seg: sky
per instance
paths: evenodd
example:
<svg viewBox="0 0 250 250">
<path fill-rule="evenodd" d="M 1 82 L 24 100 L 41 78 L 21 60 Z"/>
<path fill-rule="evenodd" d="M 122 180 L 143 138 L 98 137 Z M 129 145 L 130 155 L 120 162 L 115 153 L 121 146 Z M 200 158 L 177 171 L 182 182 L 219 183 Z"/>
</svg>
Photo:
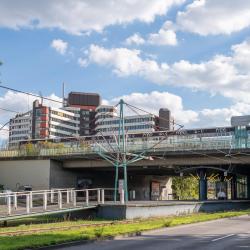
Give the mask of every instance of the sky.
<svg viewBox="0 0 250 250">
<path fill-rule="evenodd" d="M 101 95 L 104 103 L 115 104 L 122 98 L 127 102 L 157 114 L 160 107 L 170 109 L 177 123 L 183 124 L 185 128 L 196 127 L 229 126 L 231 116 L 250 114 L 250 1 L 242 0 L 107 0 L 45 0 L 41 1 L 25 0 L 0 0 L 0 60 L 3 64 L 0 68 L 0 80 L 2 85 L 32 93 L 40 94 L 59 100 L 62 96 L 62 83 L 65 83 L 67 93 L 71 91 L 96 92 Z M 0 108 L 10 109 L 19 112 L 24 112 L 30 109 L 33 98 L 26 95 L 0 89 Z M 0 110 L 0 125 L 5 124 L 14 113 Z M 0 139 L 7 138 L 7 130 L 1 130 Z"/>
</svg>

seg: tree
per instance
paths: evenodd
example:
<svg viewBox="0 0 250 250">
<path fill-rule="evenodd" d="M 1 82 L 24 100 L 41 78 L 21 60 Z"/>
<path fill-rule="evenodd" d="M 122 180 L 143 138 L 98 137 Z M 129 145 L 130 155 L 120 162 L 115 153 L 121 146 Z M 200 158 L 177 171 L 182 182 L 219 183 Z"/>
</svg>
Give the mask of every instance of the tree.
<svg viewBox="0 0 250 250">
<path fill-rule="evenodd" d="M 199 182 L 196 178 L 188 176 L 189 177 L 173 177 L 172 184 L 172 189 L 177 199 L 183 200 L 194 199 L 198 199 L 198 188 Z"/>
</svg>

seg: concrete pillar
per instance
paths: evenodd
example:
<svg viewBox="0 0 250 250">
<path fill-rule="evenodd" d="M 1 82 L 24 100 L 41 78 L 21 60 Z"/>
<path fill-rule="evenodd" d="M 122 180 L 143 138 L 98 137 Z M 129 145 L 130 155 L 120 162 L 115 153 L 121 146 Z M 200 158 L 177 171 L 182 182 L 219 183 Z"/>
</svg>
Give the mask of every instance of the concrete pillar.
<svg viewBox="0 0 250 250">
<path fill-rule="evenodd" d="M 235 173 L 232 177 L 231 182 L 231 196 L 232 198 L 230 199 L 235 200 L 237 199 L 237 179 Z"/>
<path fill-rule="evenodd" d="M 207 200 L 207 184 L 206 169 L 200 169 L 199 172 L 199 178 L 200 176 L 199 183 L 199 200 L 203 201 L 206 200 Z"/>
<path fill-rule="evenodd" d="M 247 199 L 250 199 L 250 176 L 247 176 Z"/>
</svg>

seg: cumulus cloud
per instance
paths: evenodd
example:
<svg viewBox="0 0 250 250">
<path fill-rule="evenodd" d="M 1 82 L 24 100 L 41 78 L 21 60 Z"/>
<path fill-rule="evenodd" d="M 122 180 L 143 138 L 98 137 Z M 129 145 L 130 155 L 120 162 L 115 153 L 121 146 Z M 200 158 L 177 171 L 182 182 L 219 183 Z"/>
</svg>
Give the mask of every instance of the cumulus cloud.
<svg viewBox="0 0 250 250">
<path fill-rule="evenodd" d="M 161 29 L 156 33 L 153 33 L 149 34 L 148 42 L 151 44 L 158 45 L 169 45 L 174 46 L 178 44 L 175 31 L 173 27 L 172 22 L 168 21 L 166 21 L 163 25 Z"/>
<path fill-rule="evenodd" d="M 203 35 L 231 34 L 233 32 L 239 31 L 250 26 L 250 2 L 245 0 L 205 0 L 195 0 L 187 6 L 185 10 L 178 13 L 176 22 L 179 29 L 186 31 Z"/>
<path fill-rule="evenodd" d="M 51 43 L 51 47 L 55 49 L 56 51 L 62 55 L 64 55 L 66 52 L 68 47 L 68 43 L 60 39 L 54 39 Z"/>
<path fill-rule="evenodd" d="M 216 55 L 209 60 L 198 63 L 193 63 L 186 60 L 181 60 L 170 65 L 166 63 L 159 63 L 152 59 L 142 57 L 140 50 L 132 50 L 125 48 L 116 48 L 108 49 L 95 45 L 91 45 L 89 49 L 89 62 L 107 67 L 111 67 L 114 73 L 120 77 L 124 77 L 134 75 L 142 77 L 147 80 L 160 85 L 170 85 L 189 88 L 193 90 L 198 90 L 210 92 L 212 94 L 219 94 L 238 102 L 250 103 L 250 56 L 250 39 L 238 44 L 231 46 L 231 53 L 228 55 L 224 55 L 220 54 Z"/>
<path fill-rule="evenodd" d="M 32 109 L 32 104 L 34 100 L 38 99 L 40 99 L 35 97 L 20 93 L 16 93 L 12 91 L 8 91 L 2 96 L 0 96 L 0 107 L 4 107 L 5 111 L 0 109 L 0 122 L 1 124 L 5 124 L 11 117 L 15 116 L 16 112 L 21 113 L 27 112 L 28 111 Z M 44 100 L 44 104 L 47 105 L 55 107 L 60 107 L 63 105 L 57 102 L 56 102 Z M 54 94 L 50 94 L 52 95 L 46 96 L 54 100 L 61 102 L 63 100 L 62 99 Z M 15 111 L 13 112 L 6 111 L 8 110 Z"/>
<path fill-rule="evenodd" d="M 144 44 L 145 42 L 145 41 L 141 36 L 140 34 L 136 33 L 126 39 L 125 44 L 130 45 L 134 45 L 132 44 L 139 45 Z"/>
<path fill-rule="evenodd" d="M 83 68 L 87 67 L 88 65 L 88 60 L 83 58 L 78 58 L 78 65 Z"/>
<path fill-rule="evenodd" d="M 140 34 L 136 33 L 129 37 L 125 40 L 125 44 L 129 45 L 133 45 L 133 44 L 137 45 L 141 45 L 147 43 L 147 44 L 156 45 L 161 45 L 176 46 L 178 43 L 176 35 L 174 26 L 172 22 L 170 21 L 166 21 L 157 33 L 151 33 L 144 39 Z"/>
<path fill-rule="evenodd" d="M 184 109 L 181 97 L 167 92 L 163 92 L 153 91 L 149 93 L 134 93 L 127 95 L 117 97 L 110 100 L 106 100 L 105 103 L 116 104 L 122 99 L 129 104 L 130 104 L 139 108 L 143 108 L 146 111 L 158 115 L 160 108 L 167 108 L 171 110 L 172 114 L 179 123 L 184 124 L 190 124 L 198 121 L 198 113 L 192 110 L 188 110 Z M 142 114 L 146 114 L 145 113 L 138 111 Z M 137 115 L 134 112 L 133 115 Z"/>
<path fill-rule="evenodd" d="M 105 27 L 110 25 L 131 23 L 136 20 L 148 23 L 154 21 L 155 17 L 159 15 L 165 15 L 168 10 L 174 5 L 178 5 L 184 3 L 185 0 L 153 0 L 155 1 L 141 0 L 126 1 L 116 0 L 112 1 L 106 0 L 101 1 L 81 0 L 75 0 L 71 1 L 65 0 L 47 0 L 39 1 L 25 0 L 20 1 L 18 0 L 2 0 L 0 3 L 0 26 L 16 29 L 19 29 L 23 27 L 34 28 L 57 28 L 65 31 L 69 33 L 78 35 L 88 31 L 102 31 Z"/>
</svg>

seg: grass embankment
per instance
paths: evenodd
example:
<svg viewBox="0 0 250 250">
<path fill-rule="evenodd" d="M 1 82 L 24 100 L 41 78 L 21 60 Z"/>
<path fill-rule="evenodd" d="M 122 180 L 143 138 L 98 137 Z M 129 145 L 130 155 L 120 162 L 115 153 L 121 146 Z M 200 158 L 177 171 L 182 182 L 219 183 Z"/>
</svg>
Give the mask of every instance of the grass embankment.
<svg viewBox="0 0 250 250">
<path fill-rule="evenodd" d="M 65 222 L 30 225 L 22 225 L 13 227 L 0 228 L 0 249 L 3 250 L 12 250 L 30 248 L 34 248 L 42 246 L 47 246 L 64 242 L 80 240 L 92 240 L 132 233 L 136 233 L 147 230 L 193 223 L 206 221 L 223 218 L 238 216 L 250 213 L 250 210 L 245 210 L 243 211 L 220 212 L 211 214 L 203 213 L 181 216 L 176 216 L 161 218 L 156 218 L 132 221 L 125 224 L 124 221 L 114 221 L 113 224 L 103 225 L 103 223 L 107 223 L 112 221 L 90 221 L 82 220 Z M 21 231 L 26 231 L 25 234 L 16 236 L 7 235 L 10 231 L 14 234 L 18 233 Z M 46 232 L 32 232 L 32 230 L 39 229 L 46 229 L 50 230 Z M 102 225 L 89 225 L 92 223 L 102 223 Z M 2 234 L 6 232 L 6 235 Z"/>
</svg>

